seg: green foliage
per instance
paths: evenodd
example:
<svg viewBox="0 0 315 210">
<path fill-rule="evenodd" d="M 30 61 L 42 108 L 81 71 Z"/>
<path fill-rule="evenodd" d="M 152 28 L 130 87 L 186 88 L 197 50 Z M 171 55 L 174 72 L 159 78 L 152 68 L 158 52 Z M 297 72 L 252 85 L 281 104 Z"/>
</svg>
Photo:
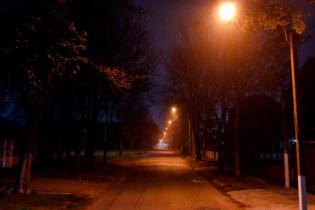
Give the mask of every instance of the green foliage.
<svg viewBox="0 0 315 210">
<path fill-rule="evenodd" d="M 283 30 L 293 30 L 298 34 L 302 34 L 306 29 L 303 12 L 287 4 L 282 3 L 278 0 L 247 0 L 244 7 L 244 15 L 241 21 L 241 25 L 247 30 L 265 30 L 263 29 L 272 30 L 280 29 Z"/>
</svg>

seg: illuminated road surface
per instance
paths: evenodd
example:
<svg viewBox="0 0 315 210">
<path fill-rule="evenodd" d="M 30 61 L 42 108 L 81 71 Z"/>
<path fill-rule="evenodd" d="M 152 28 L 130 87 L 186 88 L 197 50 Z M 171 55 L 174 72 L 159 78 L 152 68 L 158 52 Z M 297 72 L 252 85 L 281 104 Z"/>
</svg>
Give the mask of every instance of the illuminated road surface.
<svg viewBox="0 0 315 210">
<path fill-rule="evenodd" d="M 238 209 L 236 204 L 232 203 L 228 198 L 216 190 L 213 186 L 203 179 L 191 169 L 182 158 L 171 152 L 157 152 L 153 153 L 147 153 L 144 158 L 135 161 L 134 165 L 126 177 L 116 184 L 93 205 L 88 210 L 201 210 Z"/>
</svg>

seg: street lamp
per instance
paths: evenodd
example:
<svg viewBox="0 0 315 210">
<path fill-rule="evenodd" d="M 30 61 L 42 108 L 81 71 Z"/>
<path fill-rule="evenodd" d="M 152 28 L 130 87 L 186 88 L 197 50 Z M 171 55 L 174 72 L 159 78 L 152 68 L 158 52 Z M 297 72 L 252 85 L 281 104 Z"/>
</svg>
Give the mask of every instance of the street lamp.
<svg viewBox="0 0 315 210">
<path fill-rule="evenodd" d="M 236 7 L 234 3 L 232 2 L 225 2 L 221 4 L 219 8 L 219 15 L 220 19 L 226 22 L 230 22 L 231 21 L 235 18 L 236 12 Z"/>
<path fill-rule="evenodd" d="M 296 32 L 291 29 L 289 32 L 290 55 L 291 68 L 292 90 L 293 100 L 294 122 L 295 131 L 296 145 L 296 153 L 297 169 L 298 181 L 299 203 L 299 210 L 307 210 L 306 189 L 305 177 L 301 170 L 300 144 L 300 137 L 299 133 L 298 106 L 297 99 L 298 97 L 296 87 L 296 69 L 298 65 L 297 62 L 296 39 Z M 236 5 L 232 2 L 225 2 L 220 5 L 219 10 L 219 15 L 220 19 L 226 22 L 231 22 L 235 18 L 236 14 Z"/>
<path fill-rule="evenodd" d="M 171 111 L 173 112 L 171 113 L 176 113 L 177 110 L 176 107 L 172 107 Z"/>
<path fill-rule="evenodd" d="M 290 53 L 291 69 L 292 90 L 293 100 L 294 122 L 295 131 L 296 145 L 296 153 L 297 169 L 298 181 L 299 203 L 299 209 L 304 210 L 308 209 L 307 208 L 306 189 L 306 184 L 305 177 L 302 172 L 301 169 L 300 145 L 299 125 L 298 114 L 297 92 L 296 83 L 296 69 L 298 65 L 297 63 L 297 59 L 296 40 L 296 35 L 295 33 L 292 29 L 289 34 Z"/>
<path fill-rule="evenodd" d="M 170 119 L 168 122 L 169 126 L 172 122 Z"/>
<path fill-rule="evenodd" d="M 233 133 L 234 145 L 234 162 L 235 160 L 234 168 L 235 176 L 239 178 L 241 176 L 240 155 L 240 149 L 239 128 L 239 115 L 240 111 L 239 107 L 240 100 L 238 94 L 235 94 L 235 106 L 234 127 Z M 235 16 L 236 18 L 236 13 L 237 11 L 235 2 L 229 1 L 225 1 L 218 5 L 218 15 L 221 21 L 225 23 L 229 23 L 234 22 Z"/>
</svg>

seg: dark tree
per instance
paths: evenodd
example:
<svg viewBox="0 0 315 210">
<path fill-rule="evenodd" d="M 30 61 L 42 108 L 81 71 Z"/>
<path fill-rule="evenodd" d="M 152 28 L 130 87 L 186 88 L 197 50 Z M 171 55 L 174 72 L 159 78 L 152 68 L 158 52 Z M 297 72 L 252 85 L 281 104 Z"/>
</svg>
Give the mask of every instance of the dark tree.
<svg viewBox="0 0 315 210">
<path fill-rule="evenodd" d="M 314 92 L 315 84 L 314 86 L 315 74 L 314 70 L 315 64 L 315 58 L 313 57 L 309 57 L 306 62 L 302 67 L 300 72 L 299 73 L 299 78 L 298 80 L 300 85 L 299 86 L 300 104 L 302 128 L 302 134 L 305 140 L 306 139 L 311 139 L 315 137 L 315 103 Z"/>
<path fill-rule="evenodd" d="M 211 64 L 211 56 L 213 53 L 209 44 L 208 36 L 203 33 L 199 33 L 204 25 L 197 23 L 195 24 L 187 25 L 179 32 L 177 41 L 173 46 L 166 60 L 167 70 L 169 82 L 168 91 L 166 94 L 166 98 L 172 99 L 180 107 L 181 111 L 186 118 L 191 128 L 192 138 L 188 137 L 191 145 L 192 155 L 197 159 L 201 159 L 201 148 L 200 129 L 205 118 L 213 115 L 215 110 L 217 85 L 216 80 L 216 74 L 215 70 Z"/>
<path fill-rule="evenodd" d="M 24 158 L 22 160 L 18 191 L 23 192 L 27 192 L 29 183 L 32 158 L 39 126 L 44 112 L 44 107 L 47 102 L 47 96 L 56 80 L 59 76 L 66 76 L 70 77 L 78 72 L 81 64 L 87 60 L 80 54 L 85 48 L 86 34 L 79 32 L 71 21 L 67 20 L 66 16 L 63 10 L 63 3 L 54 1 L 42 2 L 23 1 L 18 4 L 8 5 L 2 14 L 14 21 L 14 25 L 6 24 L 4 39 L 1 40 L 1 45 L 6 45 L 0 53 L 5 56 L 1 58 L 7 63 L 6 70 L 4 74 L 5 82 L 12 88 L 18 91 L 27 106 L 28 120 L 28 135 L 25 144 Z"/>
<path fill-rule="evenodd" d="M 241 145 L 241 159 L 243 164 L 242 167 L 243 170 L 249 172 L 253 172 L 256 162 L 256 154 L 261 152 L 270 153 L 280 150 L 281 134 L 282 136 L 281 128 L 281 108 L 279 103 L 278 103 L 271 97 L 263 95 L 252 95 L 245 98 L 241 103 L 241 112 L 243 113 L 240 119 L 240 136 L 242 140 Z M 273 150 L 277 145 L 279 148 Z"/>
<path fill-rule="evenodd" d="M 87 121 L 88 127 L 88 140 L 86 146 L 86 151 L 87 157 L 91 165 L 93 164 L 93 156 L 96 140 L 94 129 L 100 121 L 106 121 L 104 130 L 109 134 L 108 124 L 113 118 L 121 122 L 122 136 L 118 139 L 122 142 L 127 128 L 124 124 L 131 120 L 130 116 L 129 108 L 136 106 L 141 107 L 149 87 L 148 77 L 155 61 L 155 56 L 150 46 L 147 32 L 144 26 L 145 14 L 144 10 L 132 1 L 126 0 L 113 1 L 115 0 L 105 1 L 96 0 L 88 1 L 70 1 L 70 10 L 72 15 L 81 29 L 87 31 L 88 35 L 88 47 L 87 52 L 88 56 L 92 62 L 93 68 L 98 69 L 94 75 L 90 75 L 89 86 L 88 100 L 89 108 Z M 104 145 L 104 151 L 106 154 L 106 142 Z"/>
</svg>

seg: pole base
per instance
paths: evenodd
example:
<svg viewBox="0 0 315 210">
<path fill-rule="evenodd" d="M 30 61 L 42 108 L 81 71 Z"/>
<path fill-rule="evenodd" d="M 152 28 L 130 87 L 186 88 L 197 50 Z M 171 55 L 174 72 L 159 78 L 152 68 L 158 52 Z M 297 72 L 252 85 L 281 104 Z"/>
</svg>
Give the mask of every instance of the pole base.
<svg viewBox="0 0 315 210">
<path fill-rule="evenodd" d="M 307 210 L 307 206 L 306 189 L 306 185 L 305 176 L 301 175 L 299 175 L 298 178 L 298 186 L 299 202 L 299 209 L 302 210 Z"/>
</svg>

